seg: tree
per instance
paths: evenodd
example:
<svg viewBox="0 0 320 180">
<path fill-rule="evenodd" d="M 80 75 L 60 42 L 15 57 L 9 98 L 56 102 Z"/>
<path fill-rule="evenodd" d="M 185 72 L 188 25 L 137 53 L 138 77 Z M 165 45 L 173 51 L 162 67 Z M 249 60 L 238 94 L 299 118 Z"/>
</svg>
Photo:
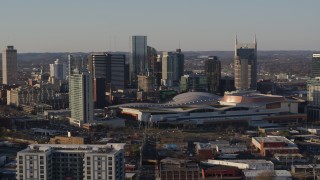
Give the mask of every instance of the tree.
<svg viewBox="0 0 320 180">
<path fill-rule="evenodd" d="M 276 178 L 276 174 L 275 171 L 269 170 L 271 171 L 264 171 L 258 174 L 256 178 L 256 180 L 274 180 Z"/>
</svg>

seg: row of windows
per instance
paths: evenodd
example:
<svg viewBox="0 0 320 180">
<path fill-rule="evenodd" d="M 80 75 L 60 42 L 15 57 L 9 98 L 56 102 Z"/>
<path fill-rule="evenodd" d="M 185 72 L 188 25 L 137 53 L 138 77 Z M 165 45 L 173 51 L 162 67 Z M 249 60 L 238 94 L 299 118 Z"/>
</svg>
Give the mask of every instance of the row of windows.
<svg viewBox="0 0 320 180">
<path fill-rule="evenodd" d="M 108 176 L 108 179 L 111 180 L 113 179 L 112 176 Z M 91 180 L 91 176 L 87 176 L 87 179 L 90 180 Z M 101 176 L 99 177 L 96 178 L 98 179 L 102 179 Z"/>
</svg>

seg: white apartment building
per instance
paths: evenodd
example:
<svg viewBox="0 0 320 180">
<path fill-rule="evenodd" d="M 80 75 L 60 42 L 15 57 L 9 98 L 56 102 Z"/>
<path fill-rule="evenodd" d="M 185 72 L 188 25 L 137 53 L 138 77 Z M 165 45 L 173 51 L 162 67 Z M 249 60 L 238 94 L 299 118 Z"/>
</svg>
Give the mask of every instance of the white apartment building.
<svg viewBox="0 0 320 180">
<path fill-rule="evenodd" d="M 31 144 L 28 148 L 17 153 L 17 180 L 52 180 L 65 179 L 88 180 L 93 180 L 97 179 L 106 180 L 125 180 L 124 143 L 110 143 L 106 145 L 89 145 L 55 144 Z"/>
<path fill-rule="evenodd" d="M 69 85 L 69 99 L 71 114 L 70 123 L 78 126 L 82 126 L 84 123 L 88 123 L 93 121 L 93 109 L 94 111 L 93 102 L 93 81 L 91 72 L 84 70 L 83 71 L 75 72 L 70 76 Z"/>
</svg>

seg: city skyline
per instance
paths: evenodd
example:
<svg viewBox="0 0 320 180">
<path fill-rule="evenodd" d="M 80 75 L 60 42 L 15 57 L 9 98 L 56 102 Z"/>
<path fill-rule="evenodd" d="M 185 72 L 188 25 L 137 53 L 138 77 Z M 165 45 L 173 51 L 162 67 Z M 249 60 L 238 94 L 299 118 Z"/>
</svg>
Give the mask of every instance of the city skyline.
<svg viewBox="0 0 320 180">
<path fill-rule="evenodd" d="M 148 44 L 160 51 L 171 51 L 180 47 L 184 51 L 208 51 L 212 50 L 233 51 L 234 34 L 238 34 L 239 41 L 251 42 L 252 35 L 256 34 L 259 42 L 259 50 L 317 50 L 320 45 L 320 37 L 316 35 L 320 29 L 320 25 L 314 21 L 319 15 L 317 8 L 320 3 L 316 0 L 305 3 L 301 1 L 252 1 L 231 2 L 221 1 L 208 1 L 196 2 L 172 1 L 151 2 L 143 0 L 138 3 L 129 1 L 121 2 L 112 1 L 105 2 L 101 1 L 89 2 L 82 0 L 65 2 L 60 0 L 52 2 L 42 2 L 38 0 L 32 0 L 27 2 L 20 2 L 8 1 L 2 2 L 0 9 L 0 15 L 3 26 L 0 30 L 0 46 L 14 45 L 21 53 L 28 52 L 87 52 L 122 51 L 129 52 L 129 37 L 133 35 L 144 35 L 148 37 Z"/>
</svg>

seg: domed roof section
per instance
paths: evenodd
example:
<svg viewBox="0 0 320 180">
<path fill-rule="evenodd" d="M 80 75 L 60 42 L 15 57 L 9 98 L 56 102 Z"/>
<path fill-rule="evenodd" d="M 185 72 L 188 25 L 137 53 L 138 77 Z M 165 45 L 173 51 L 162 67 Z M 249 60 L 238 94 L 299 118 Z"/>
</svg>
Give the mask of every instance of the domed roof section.
<svg viewBox="0 0 320 180">
<path fill-rule="evenodd" d="M 169 103 L 178 104 L 196 104 L 208 102 L 208 103 L 211 102 L 211 103 L 219 100 L 221 98 L 218 96 L 210 93 L 204 92 L 189 92 L 181 94 L 180 94 L 174 97 L 172 101 Z"/>
</svg>

